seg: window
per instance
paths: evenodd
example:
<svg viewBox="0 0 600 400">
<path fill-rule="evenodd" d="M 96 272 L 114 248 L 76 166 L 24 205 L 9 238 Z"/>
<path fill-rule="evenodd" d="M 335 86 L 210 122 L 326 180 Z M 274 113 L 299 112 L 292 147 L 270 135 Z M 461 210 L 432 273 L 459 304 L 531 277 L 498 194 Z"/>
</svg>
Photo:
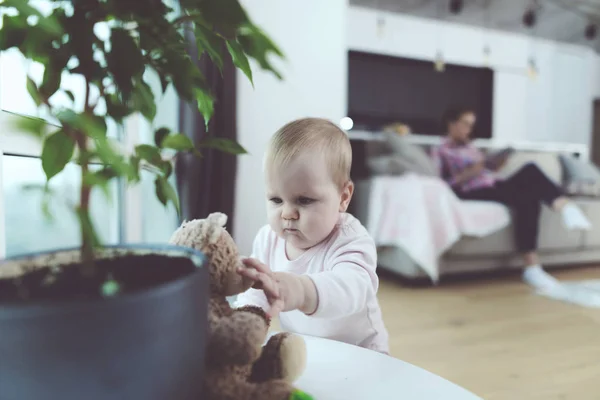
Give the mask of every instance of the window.
<svg viewBox="0 0 600 400">
<path fill-rule="evenodd" d="M 4 155 L 2 166 L 2 176 L 5 214 L 6 244 L 6 255 L 9 256 L 66 247 L 72 247 L 80 244 L 80 235 L 77 218 L 72 209 L 80 197 L 76 187 L 80 181 L 80 171 L 77 165 L 71 164 L 51 180 L 49 185 L 53 194 L 49 199 L 47 207 L 53 218 L 49 221 L 44 214 L 42 204 L 47 196 L 39 188 L 45 184 L 45 177 L 39 158 Z M 112 198 L 108 199 L 104 193 L 98 190 L 93 191 L 90 199 L 93 222 L 102 243 L 113 244 L 119 243 L 119 214 L 115 211 L 118 204 L 118 185 L 114 182 L 111 189 Z"/>
<path fill-rule="evenodd" d="M 38 141 L 10 129 L 8 118 L 18 114 L 48 118 L 39 113 L 27 92 L 26 85 L 27 74 L 37 81 L 42 80 L 43 66 L 27 63 L 16 50 L 0 52 L 0 257 L 80 245 L 79 225 L 75 215 L 67 206 L 79 200 L 77 189 L 80 177 L 79 166 L 70 163 L 62 173 L 52 178 L 50 187 L 59 194 L 49 203 L 49 209 L 54 217 L 53 221 L 46 220 L 42 209 L 43 192 L 39 190 L 22 190 L 29 185 L 43 185 L 45 178 L 40 159 L 41 145 Z M 123 182 L 113 181 L 110 200 L 99 190 L 93 190 L 91 201 L 92 219 L 103 243 L 107 244 L 128 243 L 166 243 L 178 225 L 178 217 L 173 206 L 164 207 L 155 196 L 153 175 L 143 172 L 141 185 L 126 187 Z M 159 102 L 157 117 L 152 127 L 139 116 L 130 117 L 121 132 L 116 126 L 109 126 L 109 136 L 117 138 L 130 148 L 141 142 L 153 142 L 153 131 L 162 125 L 176 131 L 178 124 L 178 97 L 171 88 L 164 96 L 160 91 L 160 80 L 150 79 L 151 85 Z M 62 80 L 78 99 L 83 91 L 83 82 L 76 79 Z M 67 97 L 57 99 L 66 106 L 73 107 Z M 100 37 L 105 33 L 98 31 Z"/>
</svg>

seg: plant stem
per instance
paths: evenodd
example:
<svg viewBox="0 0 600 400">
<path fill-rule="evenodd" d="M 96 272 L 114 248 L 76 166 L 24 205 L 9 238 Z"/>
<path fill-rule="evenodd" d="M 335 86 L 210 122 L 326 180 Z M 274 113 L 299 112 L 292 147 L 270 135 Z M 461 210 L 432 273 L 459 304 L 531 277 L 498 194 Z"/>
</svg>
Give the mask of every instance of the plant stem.
<svg viewBox="0 0 600 400">
<path fill-rule="evenodd" d="M 94 253 L 93 244 L 91 240 L 89 229 L 90 227 L 86 226 L 87 222 L 90 221 L 89 214 L 89 210 L 91 187 L 85 183 L 85 179 L 89 170 L 89 159 L 87 153 L 87 136 L 82 132 L 77 132 L 75 136 L 77 145 L 80 151 L 81 163 L 81 181 L 80 194 L 79 215 L 81 234 L 82 247 L 81 249 L 84 275 L 93 275 L 94 271 L 93 263 Z M 85 106 L 85 114 L 89 113 L 92 109 L 90 103 L 90 83 L 86 79 Z"/>
</svg>

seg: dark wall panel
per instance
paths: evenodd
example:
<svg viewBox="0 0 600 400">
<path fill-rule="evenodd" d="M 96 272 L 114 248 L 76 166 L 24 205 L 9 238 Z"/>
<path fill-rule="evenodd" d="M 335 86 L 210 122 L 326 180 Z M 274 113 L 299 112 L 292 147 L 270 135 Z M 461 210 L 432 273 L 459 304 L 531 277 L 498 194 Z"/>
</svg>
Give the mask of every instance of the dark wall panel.
<svg viewBox="0 0 600 400">
<path fill-rule="evenodd" d="M 431 62 L 362 52 L 349 51 L 349 69 L 348 114 L 354 121 L 355 128 L 378 129 L 387 124 L 394 122 L 402 122 L 411 126 L 413 132 L 428 135 L 443 135 L 441 120 L 444 111 L 447 107 L 455 105 L 466 105 L 476 110 L 478 118 L 474 136 L 482 138 L 490 138 L 492 133 L 492 118 L 494 77 L 492 69 L 470 67 L 447 64 L 444 72 L 436 72 Z"/>
</svg>

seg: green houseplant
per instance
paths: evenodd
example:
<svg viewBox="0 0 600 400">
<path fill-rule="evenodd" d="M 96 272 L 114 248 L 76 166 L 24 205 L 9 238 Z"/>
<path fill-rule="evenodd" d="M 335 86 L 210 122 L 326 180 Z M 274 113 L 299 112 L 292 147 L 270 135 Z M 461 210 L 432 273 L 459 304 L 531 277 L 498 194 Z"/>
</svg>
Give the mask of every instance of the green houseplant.
<svg viewBox="0 0 600 400">
<path fill-rule="evenodd" d="M 57 123 L 52 125 L 39 118 L 18 118 L 19 129 L 43 140 L 42 165 L 48 182 L 70 163 L 78 164 L 82 174 L 77 208 L 81 234 L 81 247 L 9 259 L 0 265 L 0 399 L 42 398 L 47 399 L 197 399 L 200 395 L 208 283 L 202 254 L 183 248 L 101 246 L 90 216 L 90 191 L 107 190 L 109 181 L 119 179 L 131 184 L 139 183 L 141 168 L 154 172 L 157 200 L 178 205 L 177 193 L 168 180 L 173 171 L 173 156 L 185 151 L 200 155 L 204 146 L 238 154 L 245 152 L 241 145 L 209 136 L 197 148 L 187 136 L 159 126 L 155 133 L 154 145 L 141 144 L 128 154 L 107 136 L 108 123 L 122 124 L 130 116 L 141 115 L 152 123 L 156 114 L 156 96 L 147 80 L 152 74 L 160 80 L 163 93 L 171 85 L 181 99 L 196 103 L 207 124 L 213 112 L 214 101 L 207 82 L 188 51 L 191 39 L 200 56 L 208 56 L 221 69 L 227 57 L 252 80 L 250 60 L 279 77 L 268 56 L 283 57 L 277 46 L 250 19 L 237 0 L 181 0 L 176 4 L 163 0 L 7 0 L 0 4 L 3 15 L 0 33 L 0 50 L 17 49 L 28 60 L 44 64 L 42 79 L 27 78 L 27 89 L 35 104 Z M 84 83 L 79 96 L 60 85 L 66 75 L 78 75 Z M 72 100 L 73 107 L 59 106 L 53 100 L 58 92 Z M 95 32 L 99 25 L 110 33 L 103 39 Z"/>
</svg>

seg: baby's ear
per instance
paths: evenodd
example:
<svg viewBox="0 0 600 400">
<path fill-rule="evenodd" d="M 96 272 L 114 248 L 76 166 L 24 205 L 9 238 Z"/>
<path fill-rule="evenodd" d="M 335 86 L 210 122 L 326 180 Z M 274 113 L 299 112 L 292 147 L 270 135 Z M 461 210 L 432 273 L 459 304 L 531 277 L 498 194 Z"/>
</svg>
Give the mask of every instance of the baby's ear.
<svg viewBox="0 0 600 400">
<path fill-rule="evenodd" d="M 345 212 L 348 208 L 350 202 L 352 198 L 354 190 L 354 185 L 352 181 L 348 181 L 344 186 L 341 193 L 341 198 L 339 210 L 341 212 Z"/>
</svg>

